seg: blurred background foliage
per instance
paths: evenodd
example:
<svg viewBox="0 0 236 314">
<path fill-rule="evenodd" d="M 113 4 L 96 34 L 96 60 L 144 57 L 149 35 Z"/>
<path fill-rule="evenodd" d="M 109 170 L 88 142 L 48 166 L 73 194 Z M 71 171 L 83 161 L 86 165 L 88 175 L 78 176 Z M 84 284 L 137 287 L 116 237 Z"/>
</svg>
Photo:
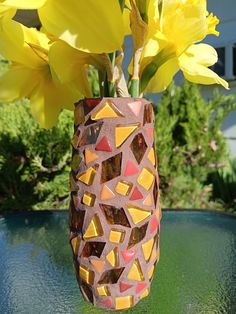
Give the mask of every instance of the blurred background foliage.
<svg viewBox="0 0 236 314">
<path fill-rule="evenodd" d="M 236 100 L 234 96 L 222 96 L 216 91 L 212 99 L 208 101 L 203 99 L 197 86 L 186 82 L 179 88 L 173 83 L 163 95 L 156 109 L 156 146 L 159 162 L 160 185 L 162 194 L 162 206 L 176 208 L 203 208 L 236 211 L 236 161 L 230 158 L 226 141 L 221 131 L 221 126 L 224 119 L 229 113 L 236 108 Z M 67 208 L 69 203 L 69 178 L 71 155 L 71 139 L 73 132 L 73 112 L 63 111 L 56 126 L 50 130 L 40 129 L 30 114 L 30 105 L 27 100 L 22 101 L 10 104 L 0 104 L 0 211 L 31 210 L 50 209 L 54 208 L 61 209 Z M 96 82 L 96 73 L 92 72 L 90 80 L 95 92 L 99 87 Z M 1 59 L 0 66 L 0 72 L 3 73 L 7 67 L 7 63 Z"/>
</svg>

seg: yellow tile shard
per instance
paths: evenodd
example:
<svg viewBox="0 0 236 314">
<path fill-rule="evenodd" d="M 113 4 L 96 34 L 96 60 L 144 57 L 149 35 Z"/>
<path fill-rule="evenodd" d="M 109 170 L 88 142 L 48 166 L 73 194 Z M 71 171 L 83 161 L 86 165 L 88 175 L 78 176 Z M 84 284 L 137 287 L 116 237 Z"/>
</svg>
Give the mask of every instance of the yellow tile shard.
<svg viewBox="0 0 236 314">
<path fill-rule="evenodd" d="M 144 279 L 144 278 L 140 264 L 139 260 L 137 259 L 136 258 L 128 274 L 127 278 L 130 280 L 143 281 Z"/>
<path fill-rule="evenodd" d="M 149 280 L 152 278 L 154 271 L 155 267 L 156 266 L 152 265 L 148 272 L 148 276 Z"/>
<path fill-rule="evenodd" d="M 156 163 L 156 162 L 154 149 L 152 147 L 148 155 L 149 162 L 150 161 L 153 165 L 154 167 Z"/>
<path fill-rule="evenodd" d="M 94 272 L 84 265 L 80 265 L 79 272 L 80 278 L 88 284 L 93 285 L 94 281 L 95 274 L 94 273 Z"/>
<path fill-rule="evenodd" d="M 81 241 L 81 239 L 79 236 L 74 238 L 71 240 L 71 243 L 73 250 L 75 256 L 78 256 L 78 253 Z"/>
<path fill-rule="evenodd" d="M 152 195 L 151 193 L 149 194 L 148 195 L 143 202 L 143 204 L 146 206 L 150 206 L 148 207 L 153 206 Z"/>
<path fill-rule="evenodd" d="M 100 220 L 99 219 L 98 215 L 95 215 L 91 221 L 83 237 L 84 240 L 96 237 L 99 237 L 103 235 L 103 231 Z"/>
<path fill-rule="evenodd" d="M 85 192 L 83 196 L 82 202 L 84 202 L 82 203 L 90 207 L 93 207 L 96 199 L 96 196 L 93 194 L 89 192 Z"/>
<path fill-rule="evenodd" d="M 98 294 L 101 296 L 110 296 L 111 295 L 108 287 L 104 286 L 99 286 L 101 287 L 97 287 Z"/>
<path fill-rule="evenodd" d="M 151 215 L 153 213 L 150 211 L 148 211 L 141 208 L 137 207 L 133 205 L 129 205 L 129 203 L 127 206 L 129 213 L 131 216 L 134 223 L 135 224 L 137 224 L 141 222 Z"/>
<path fill-rule="evenodd" d="M 154 238 L 151 239 L 143 244 L 142 245 L 142 249 L 144 256 L 145 260 L 148 262 L 150 259 L 154 243 Z"/>
<path fill-rule="evenodd" d="M 119 181 L 115 189 L 118 194 L 125 196 L 129 195 L 132 189 L 133 185 L 132 183 L 125 181 Z"/>
<path fill-rule="evenodd" d="M 115 105 L 108 101 L 106 102 L 105 102 L 99 110 L 92 114 L 91 119 L 93 120 L 97 120 L 101 119 L 108 118 L 125 117 L 124 116 L 115 106 Z"/>
<path fill-rule="evenodd" d="M 101 200 L 107 200 L 114 199 L 115 197 L 115 195 L 109 187 L 104 184 L 103 188 L 102 189 L 101 194 L 100 196 Z"/>
<path fill-rule="evenodd" d="M 133 296 L 126 296 L 122 297 L 117 297 L 115 300 L 115 309 L 118 310 L 127 309 L 133 306 L 134 301 L 133 300 Z"/>
<path fill-rule="evenodd" d="M 110 231 L 109 240 L 110 242 L 117 243 L 122 243 L 124 239 L 125 235 L 125 232 L 124 231 L 120 231 L 115 229 L 113 229 Z"/>
<path fill-rule="evenodd" d="M 117 126 L 115 131 L 116 145 L 117 148 L 121 146 L 133 132 L 139 128 L 140 124 L 138 122 L 137 124 L 133 124 L 125 126 Z"/>
<path fill-rule="evenodd" d="M 154 179 L 154 175 L 150 169 L 148 168 L 143 168 L 140 175 L 139 176 L 137 181 L 140 186 L 141 186 L 148 191 L 151 187 L 153 183 Z"/>
<path fill-rule="evenodd" d="M 85 184 L 89 186 L 93 184 L 94 179 L 97 172 L 97 167 L 95 166 L 93 167 L 91 167 L 86 171 L 81 174 L 77 175 L 77 179 Z"/>
<path fill-rule="evenodd" d="M 118 257 L 118 248 L 116 247 L 107 254 L 106 258 L 111 265 L 113 267 L 117 267 L 119 262 Z"/>
<path fill-rule="evenodd" d="M 143 298 L 148 296 L 150 291 L 149 289 L 145 289 L 143 293 L 140 295 L 140 299 L 144 299 Z"/>
</svg>

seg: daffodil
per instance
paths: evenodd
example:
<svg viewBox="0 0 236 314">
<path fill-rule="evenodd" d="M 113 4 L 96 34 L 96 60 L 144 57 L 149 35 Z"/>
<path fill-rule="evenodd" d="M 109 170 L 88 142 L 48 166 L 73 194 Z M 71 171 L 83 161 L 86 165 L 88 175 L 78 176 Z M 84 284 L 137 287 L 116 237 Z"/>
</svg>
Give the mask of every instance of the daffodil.
<svg viewBox="0 0 236 314">
<path fill-rule="evenodd" d="M 16 9 L 11 7 L 5 6 L 7 5 L 2 5 L 2 1 L 0 0 L 0 23 L 3 23 L 5 20 L 10 19 L 13 17 L 14 17 L 15 13 L 16 13 Z"/>
<path fill-rule="evenodd" d="M 34 29 L 30 29 L 14 21 L 10 20 L 2 25 L 0 32 L 0 52 L 6 59 L 11 61 L 9 69 L 0 79 L 0 102 L 9 102 L 26 97 L 30 99 L 32 114 L 42 127 L 48 128 L 53 126 L 62 108 L 73 109 L 73 104 L 83 96 L 74 88 L 72 84 L 62 84 L 57 77 L 53 68 L 49 63 L 48 53 L 50 48 L 49 41 L 46 35 Z"/>
<path fill-rule="evenodd" d="M 148 40 L 144 48 L 141 65 L 141 89 L 150 92 L 160 92 L 166 89 L 172 80 L 175 74 L 181 69 L 186 79 L 192 82 L 202 84 L 220 84 L 228 89 L 228 83 L 207 67 L 217 63 L 217 54 L 214 48 L 206 44 L 198 44 L 209 34 L 213 34 L 217 35 L 216 26 L 219 22 L 217 18 L 207 12 L 205 0 L 163 0 L 161 13 L 160 17 L 157 5 L 151 0 L 149 9 L 153 8 L 151 12 L 155 12 L 155 15 L 149 13 L 149 23 L 150 27 Z"/>
<path fill-rule="evenodd" d="M 6 0 L 1 2 L 2 4 L 11 8 L 26 9 L 38 9 L 40 19 L 45 30 L 50 34 L 63 40 L 73 47 L 86 52 L 99 53 L 109 53 L 118 49 L 122 46 L 125 34 L 125 30 L 122 13 L 118 0 L 67 0 L 69 1 L 61 0 Z"/>
</svg>

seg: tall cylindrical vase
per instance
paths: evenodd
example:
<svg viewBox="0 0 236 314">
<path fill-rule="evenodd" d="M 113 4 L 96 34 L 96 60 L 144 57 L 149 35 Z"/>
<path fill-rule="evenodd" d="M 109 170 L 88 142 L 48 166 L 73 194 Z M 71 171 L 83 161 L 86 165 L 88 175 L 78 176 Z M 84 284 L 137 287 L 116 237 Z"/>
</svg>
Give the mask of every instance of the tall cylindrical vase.
<svg viewBox="0 0 236 314">
<path fill-rule="evenodd" d="M 75 131 L 72 141 L 73 148 L 72 167 L 70 182 L 71 193 L 70 216 L 70 240 L 78 282 L 84 298 L 99 307 L 114 310 L 120 310 L 132 307 L 140 300 L 148 295 L 156 263 L 159 257 L 159 238 L 161 209 L 159 203 L 159 180 L 157 170 L 157 160 L 154 145 L 154 116 L 152 104 L 145 99 L 123 98 L 104 98 L 102 99 L 86 99 L 79 102 L 75 108 Z"/>
</svg>

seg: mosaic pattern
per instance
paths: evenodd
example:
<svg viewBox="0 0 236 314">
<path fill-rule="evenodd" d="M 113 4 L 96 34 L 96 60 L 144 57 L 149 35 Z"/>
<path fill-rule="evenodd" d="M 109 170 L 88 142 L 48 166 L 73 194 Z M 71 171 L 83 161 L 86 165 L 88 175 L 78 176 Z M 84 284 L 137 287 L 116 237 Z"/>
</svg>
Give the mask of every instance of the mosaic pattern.
<svg viewBox="0 0 236 314">
<path fill-rule="evenodd" d="M 152 104 L 143 99 L 121 98 L 106 98 L 102 99 L 87 99 L 79 102 L 75 108 L 75 130 L 72 142 L 73 151 L 71 167 L 70 187 L 71 191 L 70 214 L 70 241 L 73 253 L 76 273 L 81 291 L 86 300 L 101 308 L 112 310 L 124 310 L 132 307 L 149 294 L 156 264 L 159 257 L 159 239 L 161 212 L 159 201 L 159 180 L 157 170 L 157 158 L 155 153 L 153 132 L 154 124 L 154 116 Z"/>
</svg>

